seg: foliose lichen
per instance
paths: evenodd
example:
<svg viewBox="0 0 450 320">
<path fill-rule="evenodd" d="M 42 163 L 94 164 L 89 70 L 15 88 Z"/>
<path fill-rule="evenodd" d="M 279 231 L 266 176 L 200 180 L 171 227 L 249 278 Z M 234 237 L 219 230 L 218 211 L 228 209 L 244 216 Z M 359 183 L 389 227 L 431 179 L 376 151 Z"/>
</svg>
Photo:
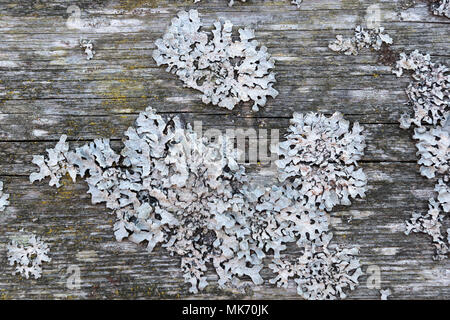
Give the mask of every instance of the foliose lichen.
<svg viewBox="0 0 450 320">
<path fill-rule="evenodd" d="M 291 0 L 291 4 L 293 4 L 297 6 L 297 8 L 299 8 L 303 1 L 304 0 Z"/>
<path fill-rule="evenodd" d="M 388 298 L 391 294 L 391 290 L 389 288 L 387 289 L 381 289 L 380 292 L 380 300 L 388 300 Z"/>
<path fill-rule="evenodd" d="M 5 210 L 6 206 L 10 205 L 8 200 L 9 198 L 9 194 L 4 193 L 3 190 L 3 183 L 4 182 L 0 181 L 0 212 Z"/>
<path fill-rule="evenodd" d="M 450 18 L 450 0 L 428 0 L 431 2 L 430 7 L 434 15 L 443 16 Z"/>
<path fill-rule="evenodd" d="M 119 156 L 110 148 L 108 139 L 100 139 L 78 148 L 73 152 L 65 148 L 64 135 L 56 147 L 57 151 L 48 150 L 51 159 L 62 150 L 64 154 L 56 159 L 65 159 L 63 164 L 57 162 L 56 170 L 52 170 L 47 161 L 33 161 L 41 167 L 39 176 L 33 175 L 29 177 L 31 181 L 48 176 L 52 177 L 51 185 L 57 185 L 56 180 L 66 168 L 76 168 L 76 174 L 86 178 L 93 203 L 105 202 L 108 208 L 113 210 L 117 218 L 114 228 L 116 238 L 120 241 L 126 238 L 135 243 L 146 242 L 149 252 L 160 243 L 170 252 L 181 255 L 186 280 L 192 284 L 192 292 L 202 288 L 207 284 L 203 274 L 206 269 L 205 264 L 210 261 L 216 266 L 224 282 L 234 273 L 250 276 L 257 284 L 261 282 L 258 272 L 261 267 L 247 267 L 254 259 L 247 249 L 245 256 L 240 247 L 240 241 L 248 231 L 242 224 L 244 220 L 242 208 L 245 204 L 241 186 L 245 179 L 244 169 L 237 164 L 231 153 L 224 152 L 224 148 L 228 148 L 225 140 L 209 144 L 202 138 L 198 138 L 189 126 L 185 128 L 177 117 L 166 119 L 156 115 L 150 107 L 137 118 L 135 128 L 129 128 L 125 134 L 127 138 L 124 142 L 124 148 Z"/>
<path fill-rule="evenodd" d="M 355 32 L 353 37 L 349 38 L 345 38 L 341 35 L 337 35 L 335 41 L 330 43 L 328 47 L 333 51 L 342 53 L 346 55 L 357 55 L 361 50 L 365 48 L 369 48 L 377 51 L 382 48 L 383 43 L 388 44 L 392 44 L 392 39 L 389 35 L 384 33 L 384 28 L 380 27 L 373 29 L 368 29 L 366 30 L 359 25 L 355 27 Z"/>
<path fill-rule="evenodd" d="M 272 151 L 278 154 L 280 159 L 276 161 L 280 183 L 283 187 L 283 192 L 288 198 L 293 199 L 295 204 L 314 211 L 331 210 L 337 204 L 351 205 L 349 197 L 364 196 L 367 179 L 362 169 L 356 169 L 358 160 L 362 157 L 365 145 L 365 138 L 362 134 L 363 128 L 357 123 L 350 125 L 339 112 L 329 117 L 314 113 L 304 114 L 294 113 L 284 141 Z M 357 248 L 333 248 L 329 245 L 332 235 L 328 230 L 328 221 L 324 216 L 321 229 L 316 222 L 305 236 L 305 240 L 296 243 L 303 252 L 297 261 L 291 261 L 279 255 L 274 255 L 274 262 L 268 266 L 277 276 L 269 281 L 287 289 L 290 279 L 297 284 L 297 293 L 307 299 L 333 299 L 346 297 L 345 289 L 353 290 L 357 284 L 361 271 Z"/>
<path fill-rule="evenodd" d="M 84 52 L 86 55 L 87 60 L 91 60 L 94 56 L 96 52 L 95 52 L 92 41 L 87 39 L 80 38 L 80 46 L 83 50 L 84 48 Z"/>
<path fill-rule="evenodd" d="M 154 43 L 157 48 L 153 53 L 153 57 L 158 66 L 167 65 L 166 71 L 177 75 L 184 85 L 202 92 L 202 101 L 207 104 L 211 103 L 230 110 L 241 101 L 254 101 L 253 110 L 258 111 L 260 107 L 266 104 L 267 96 L 277 97 L 278 93 L 273 87 L 275 81 L 275 74 L 269 70 L 274 69 L 274 61 L 264 46 L 259 47 L 259 43 L 254 38 L 254 31 L 247 28 L 238 30 L 239 34 L 239 41 L 232 39 L 232 25 L 231 21 L 215 22 L 211 37 L 207 32 L 201 30 L 202 25 L 197 10 L 190 10 L 189 12 L 181 11 L 173 20 L 165 35 Z"/>
<path fill-rule="evenodd" d="M 440 179 L 436 185 L 435 190 L 437 193 L 437 198 L 429 198 L 428 212 L 424 214 L 416 212 L 411 217 L 406 223 L 406 229 L 405 234 L 409 234 L 412 232 L 424 233 L 428 235 L 432 238 L 432 242 L 436 249 L 434 260 L 443 260 L 448 256 L 449 250 L 449 235 L 447 229 L 447 239 L 442 232 L 442 223 L 444 216 L 442 213 L 448 213 L 450 210 L 450 187 L 447 175 L 444 179 Z"/>
<path fill-rule="evenodd" d="M 10 265 L 15 267 L 13 274 L 18 273 L 27 279 L 32 276 L 36 279 L 40 278 L 42 273 L 42 268 L 41 264 L 44 262 L 50 262 L 51 258 L 48 256 L 49 248 L 42 240 L 34 235 L 33 235 L 23 237 L 23 239 L 13 239 L 10 244 L 7 245 L 8 255 L 8 260 Z"/>
<path fill-rule="evenodd" d="M 418 127 L 428 124 L 435 126 L 438 125 L 443 125 L 447 118 L 450 111 L 450 76 L 448 73 L 449 69 L 444 65 L 432 62 L 429 54 L 424 55 L 416 50 L 407 55 L 406 53 L 400 53 L 400 60 L 397 62 L 396 69 L 392 71 L 399 77 L 403 74 L 403 70 L 411 70 L 413 80 L 409 85 L 406 90 L 407 95 L 414 112 L 412 116 L 404 114 L 400 120 L 401 127 L 407 129 L 412 124 Z"/>
<path fill-rule="evenodd" d="M 406 129 L 413 125 L 415 126 L 413 138 L 418 140 L 417 147 L 418 162 L 421 174 L 429 179 L 438 178 L 435 190 L 438 195 L 434 198 L 429 199 L 429 211 L 424 214 L 415 212 L 410 220 L 406 221 L 406 234 L 413 232 L 420 232 L 430 235 L 437 252 L 433 258 L 440 261 L 448 256 L 450 242 L 448 233 L 446 239 L 441 230 L 444 217 L 449 210 L 450 195 L 448 186 L 450 162 L 450 80 L 449 69 L 444 65 L 432 62 L 429 54 L 425 55 L 416 50 L 408 55 L 404 53 L 400 53 L 400 59 L 397 63 L 397 69 L 392 71 L 398 76 L 402 76 L 404 70 L 411 70 L 413 80 L 406 90 L 409 102 L 413 109 L 413 116 L 405 114 L 400 118 L 400 127 Z"/>
<path fill-rule="evenodd" d="M 230 7 L 233 6 L 234 2 L 234 0 L 229 0 L 229 3 L 228 4 Z M 202 0 L 194 0 L 194 3 L 200 2 Z M 247 1 L 245 0 L 238 0 L 244 3 Z"/>
<path fill-rule="evenodd" d="M 360 272 L 354 273 L 359 267 L 353 255 L 355 249 L 331 251 L 327 249 L 332 236 L 328 229 L 328 217 L 320 208 L 307 201 L 297 201 L 299 192 L 289 184 L 269 187 L 254 187 L 247 178 L 244 167 L 237 163 L 238 153 L 232 141 L 223 136 L 213 141 L 198 136 L 189 125 L 184 125 L 178 117 L 160 116 L 150 107 L 138 116 L 135 126 L 127 130 L 122 151 L 118 153 L 111 149 L 107 139 L 99 139 L 70 151 L 66 142 L 66 137 L 62 136 L 55 149 L 48 149 L 49 159 L 35 156 L 34 163 L 40 166 L 40 171 L 29 176 L 31 181 L 50 177 L 50 185 L 57 185 L 62 174 L 71 173 L 73 180 L 79 175 L 87 181 L 93 203 L 103 203 L 117 216 L 113 231 L 118 241 L 126 239 L 136 243 L 146 243 L 150 252 L 158 245 L 181 257 L 181 267 L 186 282 L 191 284 L 190 292 L 196 293 L 207 285 L 206 274 L 208 264 L 212 265 L 217 273 L 219 286 L 225 287 L 233 283 L 236 277 L 247 276 L 256 284 L 261 284 L 263 280 L 260 274 L 264 258 L 280 259 L 289 243 L 295 243 L 302 251 L 307 249 L 312 252 L 297 277 L 302 278 L 301 293 L 306 298 L 323 298 L 344 297 L 343 288 L 352 287 Z M 320 116 L 322 134 L 329 133 L 329 142 L 337 145 L 322 151 L 322 158 L 330 157 L 330 153 L 337 156 L 343 164 L 354 164 L 362 153 L 360 127 L 356 125 L 349 132 L 349 124 L 337 114 L 330 119 Z M 325 125 L 331 125 L 331 129 L 325 130 Z M 316 150 L 315 155 L 320 157 L 320 151 Z M 305 144 L 305 150 L 313 147 Z M 308 152 L 297 151 L 304 156 Z M 358 139 L 353 144 L 350 139 Z M 351 260 L 346 253 L 352 254 Z M 336 263 L 341 266 L 336 270 Z"/>
<path fill-rule="evenodd" d="M 279 155 L 279 159 L 275 162 L 280 171 L 279 179 L 285 186 L 289 186 L 294 198 L 298 201 L 312 207 L 317 207 L 321 210 L 330 210 L 336 205 L 351 205 L 350 198 L 364 197 L 366 189 L 367 179 L 362 169 L 358 167 L 357 161 L 361 159 L 365 145 L 365 138 L 362 132 L 364 128 L 357 123 L 352 125 L 337 112 L 330 117 L 313 113 L 305 114 L 294 113 L 285 141 L 281 142 L 276 150 L 271 150 Z"/>
<path fill-rule="evenodd" d="M 418 150 L 417 154 L 419 157 L 418 164 L 421 166 L 420 171 L 422 175 L 430 179 L 435 177 L 436 175 L 448 173 L 450 169 L 450 132 L 449 128 L 446 129 L 440 126 L 439 126 L 428 129 L 424 127 L 415 128 L 413 138 L 419 141 L 416 145 Z"/>
<path fill-rule="evenodd" d="M 288 280 L 293 279 L 297 286 L 297 293 L 306 299 L 313 300 L 329 300 L 338 298 L 343 299 L 346 297 L 345 289 L 353 290 L 358 283 L 358 279 L 362 274 L 360 262 L 356 255 L 359 253 L 357 248 L 342 249 L 338 247 L 331 249 L 326 245 L 322 247 L 313 246 L 305 247 L 303 254 L 294 262 L 278 259 L 268 266 L 278 276 L 270 281 L 282 287 L 288 287 Z M 332 238 L 329 235 L 328 241 Z"/>
<path fill-rule="evenodd" d="M 69 149 L 69 145 L 66 141 L 67 137 L 66 135 L 62 135 L 59 141 L 54 148 L 48 149 L 46 150 L 48 154 L 48 159 L 41 155 L 37 155 L 33 156 L 32 163 L 36 164 L 40 169 L 40 171 L 31 173 L 30 178 L 30 182 L 40 181 L 46 177 L 50 177 L 49 185 L 52 186 L 60 187 L 60 180 L 64 175 L 68 173 L 75 182 L 77 172 L 76 168 L 68 162 L 66 156 Z"/>
</svg>

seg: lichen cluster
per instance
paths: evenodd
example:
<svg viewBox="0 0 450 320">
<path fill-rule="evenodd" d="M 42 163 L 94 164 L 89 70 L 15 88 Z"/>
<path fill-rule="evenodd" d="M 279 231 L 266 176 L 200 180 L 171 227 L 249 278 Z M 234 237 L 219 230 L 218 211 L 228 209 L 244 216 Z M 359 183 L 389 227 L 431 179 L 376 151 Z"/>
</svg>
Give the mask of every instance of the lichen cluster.
<svg viewBox="0 0 450 320">
<path fill-rule="evenodd" d="M 153 109 L 149 108 L 136 119 L 136 127 L 128 128 L 121 155 L 117 154 L 110 148 L 108 139 L 97 140 L 70 152 L 63 136 L 57 146 L 57 151 L 48 150 L 49 158 L 43 161 L 33 161 L 40 166 L 40 172 L 29 177 L 31 181 L 40 180 L 48 176 L 54 179 L 50 183 L 57 186 L 61 171 L 76 167 L 76 174 L 86 178 L 93 203 L 105 203 L 108 208 L 113 210 L 117 218 L 114 229 L 117 240 L 127 239 L 136 243 L 146 242 L 149 251 L 159 244 L 182 257 L 182 267 L 186 281 L 191 283 L 193 293 L 206 286 L 206 263 L 212 262 L 220 277 L 219 282 L 224 283 L 234 274 L 247 275 L 257 283 L 261 282 L 259 274 L 260 266 L 249 266 L 258 259 L 242 241 L 249 232 L 245 224 L 245 201 L 242 193 L 245 176 L 244 169 L 236 163 L 233 152 L 226 152 L 229 148 L 226 141 L 210 143 L 196 135 L 189 126 L 185 128 L 177 117 L 165 119 L 155 114 Z M 64 157 L 64 165 L 48 166 L 59 162 Z"/>
<path fill-rule="evenodd" d="M 84 39 L 80 38 L 80 46 L 84 51 L 85 55 L 86 53 L 86 58 L 87 60 L 91 60 L 94 56 L 96 52 L 95 52 L 92 41 L 87 39 Z"/>
<path fill-rule="evenodd" d="M 392 44 L 392 39 L 389 35 L 384 33 L 384 28 L 380 27 L 373 29 L 368 29 L 366 30 L 362 27 L 358 25 L 355 29 L 354 36 L 350 38 L 345 38 L 341 35 L 337 35 L 335 41 L 330 43 L 328 47 L 333 51 L 342 53 L 346 55 L 357 55 L 362 49 L 367 48 L 377 51 L 381 49 L 383 44 Z"/>
<path fill-rule="evenodd" d="M 0 212 L 4 210 L 9 203 L 8 198 L 9 200 L 9 194 L 4 193 L 3 190 L 3 183 L 4 182 L 0 181 Z"/>
<path fill-rule="evenodd" d="M 419 141 L 416 145 L 417 149 L 418 149 L 417 154 L 419 157 L 418 163 L 420 166 L 420 171 L 422 175 L 430 179 L 435 177 L 437 175 L 448 174 L 450 169 L 450 132 L 449 128 L 445 129 L 440 126 L 427 129 L 424 127 L 419 127 L 415 129 L 413 138 Z"/>
<path fill-rule="evenodd" d="M 68 162 L 66 157 L 70 146 L 66 143 L 67 135 L 62 135 L 60 139 L 54 148 L 46 150 L 48 154 L 48 159 L 41 155 L 37 155 L 33 156 L 32 163 L 37 165 L 41 170 L 38 172 L 34 172 L 30 174 L 30 182 L 32 183 L 45 177 L 50 177 L 49 185 L 59 187 L 61 186 L 60 179 L 67 173 L 75 180 L 77 173 L 76 168 Z"/>
<path fill-rule="evenodd" d="M 8 260 L 11 266 L 15 266 L 15 270 L 13 274 L 18 273 L 27 279 L 32 276 L 36 279 L 40 278 L 42 273 L 42 268 L 41 264 L 44 262 L 50 262 L 51 258 L 48 256 L 49 250 L 48 245 L 34 235 L 23 237 L 23 239 L 13 239 L 10 244 L 7 245 L 8 254 Z"/>
<path fill-rule="evenodd" d="M 412 123 L 417 127 L 421 127 L 425 125 L 442 126 L 447 118 L 450 111 L 450 75 L 448 75 L 449 69 L 444 65 L 432 62 L 429 54 L 425 55 L 416 50 L 407 55 L 406 53 L 400 53 L 400 60 L 396 62 L 396 69 L 392 72 L 398 76 L 402 75 L 404 70 L 411 70 L 413 80 L 406 89 L 407 94 L 414 113 L 412 116 L 402 115 L 400 122 L 402 128 L 407 129 Z"/>
<path fill-rule="evenodd" d="M 327 243 L 321 247 L 312 246 L 306 247 L 302 255 L 293 263 L 286 260 L 276 259 L 273 263 L 269 265 L 270 269 L 278 275 L 269 282 L 275 283 L 280 287 L 288 288 L 289 280 L 293 278 L 297 286 L 297 293 L 306 299 L 315 300 L 334 299 L 339 298 L 344 299 L 346 296 L 345 289 L 353 290 L 358 283 L 358 279 L 362 274 L 361 266 L 359 260 L 356 256 L 358 252 L 357 248 L 343 249 L 337 247 L 333 249 L 328 248 Z M 329 236 L 328 241 L 332 238 Z"/>
<path fill-rule="evenodd" d="M 412 232 L 418 232 L 427 234 L 432 238 L 432 242 L 436 249 L 434 260 L 442 260 L 446 258 L 449 252 L 449 229 L 447 229 L 447 239 L 442 232 L 442 222 L 444 218 L 441 212 L 450 213 L 450 182 L 447 175 L 444 179 L 440 179 L 436 185 L 435 190 L 437 193 L 437 197 L 429 199 L 428 212 L 424 214 L 415 212 L 412 216 L 406 223 L 406 229 L 405 233 L 408 235 Z"/>
<path fill-rule="evenodd" d="M 202 92 L 202 101 L 206 104 L 210 103 L 231 110 L 241 101 L 253 101 L 253 110 L 258 111 L 260 107 L 265 105 L 268 96 L 275 98 L 279 93 L 272 87 L 275 82 L 275 74 L 269 70 L 274 69 L 274 61 L 264 46 L 258 48 L 259 44 L 254 38 L 254 31 L 247 28 L 238 30 L 239 34 L 239 40 L 232 40 L 232 23 L 228 21 L 215 23 L 211 34 L 201 30 L 202 25 L 197 10 L 191 10 L 188 12 L 182 11 L 178 13 L 178 17 L 174 18 L 166 34 L 155 42 L 157 48 L 153 53 L 153 57 L 158 66 L 167 65 L 166 71 L 176 74 L 184 85 Z"/>
<path fill-rule="evenodd" d="M 359 263 L 355 256 L 357 249 L 329 250 L 328 245 L 332 235 L 328 231 L 328 219 L 326 213 L 305 197 L 298 197 L 301 191 L 294 188 L 295 184 L 287 183 L 265 188 L 253 186 L 246 176 L 244 167 L 237 163 L 238 155 L 232 142 L 223 136 L 212 142 L 198 136 L 189 125 L 185 126 L 178 117 L 162 117 L 149 108 L 138 116 L 135 126 L 126 130 L 123 148 L 119 155 L 110 148 L 108 139 L 99 139 L 70 151 L 64 135 L 54 149 L 47 149 L 48 157 L 35 156 L 33 161 L 41 170 L 30 175 L 30 182 L 50 177 L 50 184 L 58 187 L 60 178 L 67 173 L 75 180 L 77 176 L 85 177 L 93 203 L 104 203 L 117 216 L 114 232 L 118 241 L 126 239 L 136 243 L 146 243 L 149 252 L 159 245 L 171 253 L 181 256 L 181 266 L 186 282 L 191 284 L 191 292 L 197 292 L 207 285 L 206 276 L 207 264 L 212 265 L 217 273 L 219 286 L 235 285 L 236 276 L 248 276 L 256 285 L 263 282 L 260 272 L 263 266 L 263 258 L 281 259 L 288 243 L 295 243 L 303 251 L 294 278 L 299 281 L 299 293 L 306 298 L 329 298 L 344 297 L 343 288 L 353 288 L 360 273 Z M 298 139 L 299 144 L 295 151 L 305 159 L 316 156 L 320 159 L 311 164 L 305 160 L 304 165 L 316 165 L 337 161 L 339 166 L 355 166 L 364 149 L 364 140 L 358 123 L 351 128 L 339 113 L 329 118 L 317 115 L 308 115 L 300 126 L 301 115 L 295 114 L 291 133 L 286 140 Z M 350 179 L 345 187 L 338 191 L 340 203 L 348 202 L 348 195 L 364 194 L 363 186 Z M 328 138 L 314 148 L 317 133 Z M 301 130 L 306 138 L 303 142 L 296 136 Z M 356 188 L 356 193 L 350 192 L 348 188 Z M 326 186 L 326 182 L 321 182 L 320 187 Z"/>
<path fill-rule="evenodd" d="M 311 207 L 317 206 L 320 210 L 330 210 L 336 205 L 351 205 L 349 197 L 364 196 L 367 179 L 361 168 L 357 169 L 357 161 L 361 159 L 365 145 L 365 138 L 362 134 L 363 128 L 357 122 L 351 126 L 349 121 L 345 120 L 341 114 L 337 112 L 330 117 L 313 113 L 303 114 L 294 113 L 285 141 L 280 143 L 277 152 L 280 158 L 275 163 L 280 170 L 279 180 L 291 188 L 295 199 Z"/>
<path fill-rule="evenodd" d="M 291 4 L 293 4 L 297 6 L 297 8 L 299 8 L 303 1 L 304 0 L 291 0 Z"/>
<path fill-rule="evenodd" d="M 413 232 L 420 232 L 430 235 L 436 248 L 435 259 L 440 260 L 448 257 L 449 247 L 449 234 L 447 229 L 447 238 L 443 235 L 441 229 L 444 216 L 442 213 L 448 213 L 450 209 L 449 203 L 450 199 L 449 185 L 450 151 L 450 79 L 449 70 L 445 65 L 433 63 L 429 55 L 424 55 L 416 50 L 409 54 L 402 53 L 397 64 L 397 69 L 392 71 L 398 76 L 402 76 L 404 70 L 411 70 L 413 80 L 405 90 L 413 110 L 413 115 L 403 114 L 400 120 L 400 127 L 407 129 L 413 124 L 415 126 L 413 138 L 418 140 L 417 147 L 418 162 L 421 174 L 429 179 L 438 178 L 435 189 L 438 197 L 429 199 L 429 210 L 426 214 L 414 213 L 411 219 L 406 222 L 406 234 Z"/>
<path fill-rule="evenodd" d="M 450 0 L 428 0 L 431 2 L 430 6 L 432 11 L 434 15 L 443 16 L 450 18 Z"/>
</svg>

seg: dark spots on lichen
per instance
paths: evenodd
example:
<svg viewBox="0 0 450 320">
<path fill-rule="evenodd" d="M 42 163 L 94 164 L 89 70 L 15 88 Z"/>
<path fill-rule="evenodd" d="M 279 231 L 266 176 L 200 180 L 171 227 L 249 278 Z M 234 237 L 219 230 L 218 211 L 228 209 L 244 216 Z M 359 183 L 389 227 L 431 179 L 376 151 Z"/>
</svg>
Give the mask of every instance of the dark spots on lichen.
<svg viewBox="0 0 450 320">
<path fill-rule="evenodd" d="M 399 58 L 399 53 L 394 51 L 390 46 L 384 43 L 383 43 L 380 50 L 378 52 L 378 57 L 377 62 L 384 65 L 389 66 L 394 66 L 396 62 Z"/>
<path fill-rule="evenodd" d="M 159 202 L 158 201 L 155 197 L 151 196 L 147 190 L 143 190 L 139 192 L 137 197 L 140 202 L 144 203 L 148 203 L 151 205 L 155 205 Z"/>
<path fill-rule="evenodd" d="M 404 10 L 408 9 L 415 6 L 416 5 L 416 1 L 414 0 L 400 0 L 398 4 L 399 9 Z"/>
<path fill-rule="evenodd" d="M 216 234 L 213 230 L 209 230 L 203 237 L 201 240 L 202 244 L 212 247 L 213 244 L 217 238 Z"/>
</svg>

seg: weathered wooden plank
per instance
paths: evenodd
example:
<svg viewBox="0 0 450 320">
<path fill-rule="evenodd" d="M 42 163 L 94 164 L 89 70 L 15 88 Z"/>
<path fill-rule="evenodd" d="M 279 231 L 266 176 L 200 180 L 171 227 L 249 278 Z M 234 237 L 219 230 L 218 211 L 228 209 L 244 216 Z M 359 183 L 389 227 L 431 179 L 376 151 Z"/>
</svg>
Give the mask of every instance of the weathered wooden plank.
<svg viewBox="0 0 450 320">
<path fill-rule="evenodd" d="M 45 149 L 53 146 L 62 134 L 66 134 L 75 146 L 99 137 L 113 137 L 112 146 L 119 151 L 124 130 L 132 124 L 138 113 L 150 105 L 162 113 L 178 113 L 186 122 L 202 121 L 204 131 L 221 123 L 221 129 L 241 128 L 278 129 L 283 135 L 293 112 L 319 112 L 330 114 L 340 110 L 348 120 L 363 122 L 367 136 L 366 154 L 360 164 L 369 177 L 369 189 L 365 199 L 358 199 L 349 207 L 339 207 L 329 214 L 336 244 L 359 247 L 364 272 L 370 264 L 381 267 L 382 288 L 390 287 L 394 298 L 450 298 L 448 261 L 432 261 L 433 248 L 426 235 L 403 235 L 404 221 L 415 211 L 425 212 L 428 198 L 433 195 L 433 182 L 419 175 L 415 148 L 410 131 L 401 130 L 396 122 L 400 114 L 409 110 L 404 91 L 409 79 L 394 77 L 386 66 L 378 65 L 376 53 L 366 51 L 355 57 L 340 56 L 326 47 L 336 34 L 352 35 L 355 24 L 365 24 L 366 8 L 376 3 L 381 10 L 382 24 L 394 39 L 394 49 L 398 51 L 418 49 L 432 54 L 433 58 L 448 65 L 450 20 L 431 15 L 425 2 L 403 11 L 399 1 L 345 0 L 304 0 L 299 10 L 287 1 L 253 0 L 228 8 L 226 0 L 178 1 L 99 1 L 83 0 L 76 3 L 82 10 L 82 29 L 67 29 L 67 7 L 75 3 L 63 0 L 41 1 L 24 0 L 19 3 L 0 0 L 0 180 L 5 181 L 5 191 L 11 195 L 11 204 L 0 216 L 0 298 L 192 298 L 268 298 L 299 299 L 294 289 L 279 289 L 267 283 L 244 294 L 219 289 L 213 284 L 199 295 L 189 295 L 178 266 L 180 261 L 160 248 L 149 255 L 142 246 L 113 240 L 112 227 L 114 219 L 102 205 L 91 205 L 84 181 L 73 183 L 66 179 L 60 189 L 49 187 L 45 181 L 31 185 L 28 181 L 28 174 L 36 169 L 31 163 L 32 155 L 45 153 Z M 155 40 L 160 37 L 178 10 L 196 8 L 207 26 L 219 18 L 231 20 L 236 28 L 247 26 L 254 28 L 258 41 L 267 47 L 276 61 L 277 82 L 275 88 L 281 93 L 257 113 L 251 113 L 251 104 L 245 103 L 230 111 L 202 104 L 199 93 L 181 85 L 180 81 L 157 66 L 151 57 Z M 44 276 L 38 280 L 25 280 L 11 274 L 13 268 L 6 264 L 5 244 L 22 228 L 42 236 L 51 246 L 52 262 L 44 267 Z M 81 290 L 71 290 L 66 286 L 67 268 L 72 265 L 81 267 Z M 379 298 L 378 290 L 367 288 L 366 275 L 361 278 L 361 285 L 349 295 L 354 299 Z M 271 184 L 271 176 L 265 167 L 249 165 L 247 170 L 256 183 Z M 87 61 L 78 44 L 80 36 L 93 40 L 97 52 L 93 60 Z M 266 266 L 263 271 L 264 279 L 269 279 L 272 273 Z M 288 255 L 298 255 L 296 247 L 289 247 Z M 213 281 L 217 278 L 211 269 L 207 276 Z"/>
<path fill-rule="evenodd" d="M 190 111 L 205 113 L 217 112 L 221 114 L 230 114 L 263 117 L 288 117 L 294 111 L 300 112 L 317 111 L 328 113 L 339 111 L 349 115 L 359 115 L 359 122 L 396 122 L 401 114 L 409 110 L 404 104 L 406 97 L 402 87 L 398 89 L 398 85 L 407 86 L 405 79 L 397 80 L 391 75 L 380 75 L 376 73 L 355 79 L 338 77 L 310 78 L 306 76 L 286 82 L 282 78 L 278 80 L 286 85 L 277 84 L 276 88 L 280 94 L 276 99 L 269 98 L 267 105 L 256 114 L 251 112 L 250 104 L 243 104 L 231 112 L 208 105 L 202 104 L 199 93 L 194 90 L 182 87 L 180 81 L 162 73 L 160 77 L 168 80 L 162 81 L 156 74 L 149 79 L 127 78 L 116 80 L 88 81 L 29 81 L 15 83 L 16 87 L 12 88 L 12 82 L 5 86 L 4 99 L 0 103 L 4 118 L 11 114 L 56 115 L 82 115 L 97 116 L 101 115 L 137 113 L 143 110 L 149 105 L 168 112 L 185 112 Z"/>
<path fill-rule="evenodd" d="M 101 205 L 91 205 L 84 182 L 73 184 L 67 180 L 60 189 L 51 188 L 45 182 L 29 185 L 25 176 L 3 177 L 8 184 L 7 191 L 12 194 L 11 204 L 2 219 L 8 221 L 0 237 L 2 244 L 21 228 L 40 234 L 51 244 L 53 261 L 45 267 L 45 275 L 42 280 L 21 280 L 8 274 L 12 269 L 3 265 L 5 272 L 0 274 L 0 282 L 8 294 L 15 297 L 63 297 L 70 295 L 85 297 L 92 293 L 93 297 L 128 298 L 147 298 L 150 290 L 150 297 L 173 297 L 186 295 L 186 286 L 178 269 L 179 258 L 167 256 L 162 249 L 148 254 L 143 247 L 127 243 L 116 243 L 112 235 L 113 219 Z M 382 164 L 362 164 L 369 177 L 369 191 L 365 200 L 358 199 L 351 207 L 339 207 L 331 213 L 331 222 L 335 230 L 335 242 L 344 245 L 360 246 L 362 262 L 365 270 L 369 265 L 381 266 L 383 286 L 392 287 L 397 298 L 411 296 L 410 288 L 421 287 L 415 298 L 443 296 L 449 295 L 449 288 L 445 284 L 445 278 L 433 277 L 424 281 L 424 275 L 435 272 L 445 272 L 447 264 L 443 262 L 432 262 L 433 251 L 423 236 L 417 235 L 406 237 L 402 234 L 403 222 L 413 210 L 425 210 L 425 201 L 432 192 L 432 183 L 418 176 L 415 164 L 386 163 Z M 66 268 L 72 264 L 80 266 L 82 273 L 82 290 L 72 292 L 65 287 Z M 293 290 L 284 291 L 267 284 L 260 288 L 256 288 L 252 298 L 295 297 Z M 351 298 L 375 298 L 378 294 L 376 290 L 365 288 L 366 277 L 362 277 L 362 285 L 351 293 Z M 197 297 L 227 297 L 227 293 L 211 288 Z M 87 254 L 86 261 L 77 257 L 77 252 L 95 251 Z M 20 288 L 33 284 L 33 291 L 25 292 Z M 270 278 L 270 270 L 264 270 L 264 276 Z M 295 254 L 297 250 L 293 249 L 288 252 Z M 210 278 L 214 280 L 214 274 L 210 273 Z M 113 281 L 121 284 L 112 285 Z"/>
</svg>

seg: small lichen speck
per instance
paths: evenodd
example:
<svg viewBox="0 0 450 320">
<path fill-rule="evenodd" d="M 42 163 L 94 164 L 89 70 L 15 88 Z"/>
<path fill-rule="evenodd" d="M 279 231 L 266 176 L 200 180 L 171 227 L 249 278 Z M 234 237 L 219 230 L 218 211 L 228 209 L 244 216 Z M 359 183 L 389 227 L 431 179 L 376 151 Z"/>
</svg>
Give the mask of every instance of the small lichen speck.
<svg viewBox="0 0 450 320">
<path fill-rule="evenodd" d="M 84 52 L 87 56 L 87 60 L 91 60 L 94 56 L 96 52 L 94 51 L 93 44 L 90 40 L 80 38 L 80 46 L 83 50 L 84 48 Z"/>
<path fill-rule="evenodd" d="M 429 208 L 428 212 L 424 214 L 418 213 L 413 213 L 412 217 L 406 223 L 406 229 L 405 234 L 408 234 L 412 232 L 418 232 L 427 234 L 432 238 L 432 242 L 436 249 L 436 253 L 434 257 L 435 260 L 442 260 L 446 258 L 449 252 L 449 234 L 447 229 L 447 238 L 443 235 L 441 230 L 443 217 L 442 212 L 446 213 L 450 212 L 450 182 L 448 176 L 443 177 L 445 178 L 439 180 L 435 187 L 435 191 L 437 192 L 437 198 L 429 198 Z"/>
<path fill-rule="evenodd" d="M 358 283 L 358 278 L 363 274 L 359 260 L 356 256 L 359 250 L 355 248 L 347 249 L 341 249 L 338 247 L 334 249 L 329 249 L 326 244 L 324 247 L 306 247 L 303 254 L 293 263 L 281 260 L 276 260 L 275 263 L 269 265 L 273 272 L 278 273 L 277 277 L 271 280 L 271 283 L 275 283 L 279 286 L 287 287 L 288 279 L 293 279 L 297 286 L 297 293 L 306 299 L 313 300 L 335 299 L 338 298 L 344 299 L 346 296 L 345 289 L 353 290 Z M 328 241 L 332 238 L 329 236 Z"/>
<path fill-rule="evenodd" d="M 434 15 L 448 17 L 446 18 L 450 18 L 450 0 L 428 0 L 430 3 L 430 9 Z"/>
<path fill-rule="evenodd" d="M 299 8 L 301 4 L 303 1 L 304 0 L 291 0 L 291 4 L 293 4 L 297 6 L 297 8 Z"/>
<path fill-rule="evenodd" d="M 391 290 L 389 289 L 381 289 L 380 292 L 380 300 L 388 300 L 388 298 L 391 294 Z"/>
</svg>

